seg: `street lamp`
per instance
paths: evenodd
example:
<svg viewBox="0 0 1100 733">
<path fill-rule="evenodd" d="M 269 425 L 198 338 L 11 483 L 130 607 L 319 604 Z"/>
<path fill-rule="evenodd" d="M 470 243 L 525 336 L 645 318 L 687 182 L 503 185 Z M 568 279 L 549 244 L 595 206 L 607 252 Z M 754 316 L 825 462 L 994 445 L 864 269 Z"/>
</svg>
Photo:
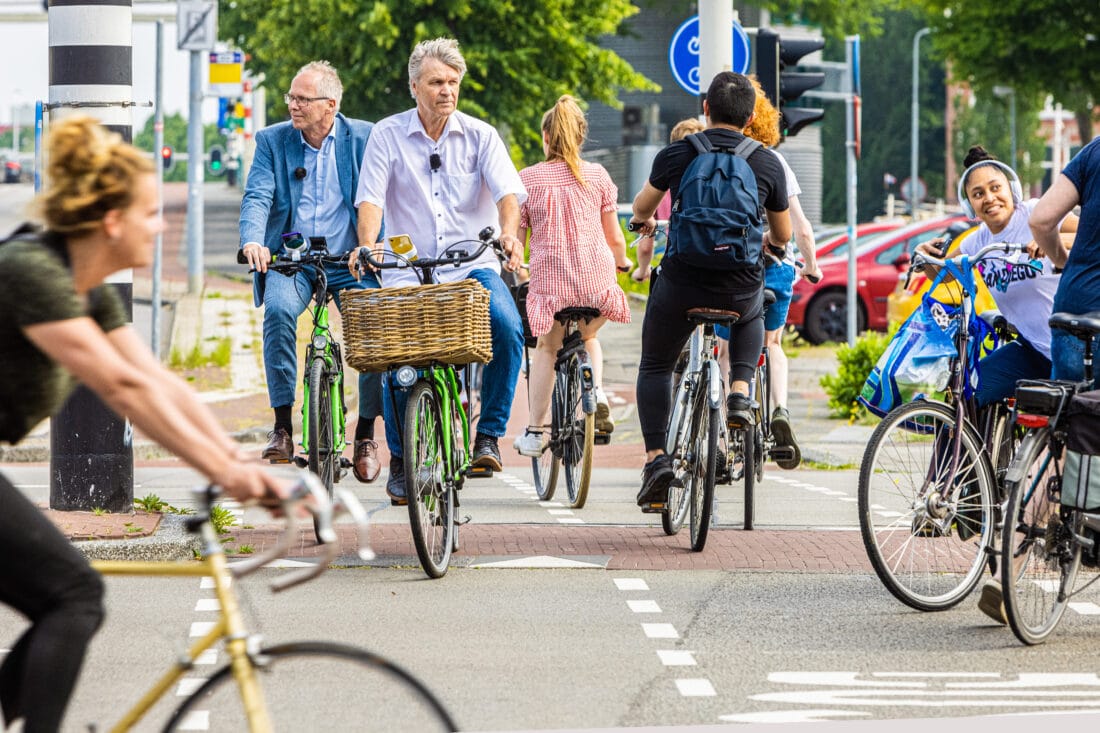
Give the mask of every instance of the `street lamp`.
<svg viewBox="0 0 1100 733">
<path fill-rule="evenodd" d="M 912 64 L 912 94 L 911 117 L 911 169 L 909 195 L 910 211 L 915 215 L 917 201 L 918 181 L 919 127 L 919 42 L 922 37 L 931 33 L 931 28 L 925 27 L 916 32 L 913 39 Z"/>
<path fill-rule="evenodd" d="M 1017 163 L 1017 145 L 1016 122 L 1016 99 L 1014 87 L 1010 86 L 995 85 L 992 89 L 993 94 L 999 98 L 1003 98 L 1007 97 L 1009 101 L 1009 115 L 1010 135 L 1011 157 L 1011 168 L 1016 171 Z"/>
</svg>

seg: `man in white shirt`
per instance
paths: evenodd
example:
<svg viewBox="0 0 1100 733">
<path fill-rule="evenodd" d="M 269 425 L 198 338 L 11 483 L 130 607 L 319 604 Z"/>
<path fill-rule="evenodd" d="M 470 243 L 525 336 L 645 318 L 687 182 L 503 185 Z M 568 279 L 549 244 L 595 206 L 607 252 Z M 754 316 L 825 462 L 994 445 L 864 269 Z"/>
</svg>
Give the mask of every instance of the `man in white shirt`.
<svg viewBox="0 0 1100 733">
<path fill-rule="evenodd" d="M 474 239 L 486 225 L 498 229 L 510 271 L 519 266 L 524 247 L 517 237 L 520 205 L 526 198 L 526 191 L 498 133 L 490 125 L 457 110 L 459 87 L 467 67 L 455 39 L 439 38 L 417 44 L 409 59 L 410 90 L 417 107 L 384 119 L 375 125 L 364 154 L 355 203 L 359 210 L 358 239 L 361 248 L 376 243 L 384 214 L 388 233 L 409 235 L 420 257 L 434 258 L 455 241 Z M 493 356 L 485 368 L 481 396 L 482 407 L 473 448 L 473 465 L 498 471 L 502 468 L 497 440 L 504 435 L 522 360 L 522 323 L 510 292 L 499 276 L 500 265 L 495 255 L 487 249 L 478 260 L 456 268 L 449 267 L 436 273 L 439 283 L 473 278 L 491 293 L 490 314 Z M 391 414 L 393 399 L 383 398 L 391 462 L 387 491 L 394 504 L 406 503 L 401 440 Z M 383 287 L 418 285 L 415 273 L 408 270 L 385 270 L 382 274 Z M 389 245 L 377 242 L 372 248 L 382 252 Z M 398 391 L 398 410 L 402 409 L 404 394 Z M 355 269 L 358 257 L 353 256 L 348 267 Z"/>
</svg>

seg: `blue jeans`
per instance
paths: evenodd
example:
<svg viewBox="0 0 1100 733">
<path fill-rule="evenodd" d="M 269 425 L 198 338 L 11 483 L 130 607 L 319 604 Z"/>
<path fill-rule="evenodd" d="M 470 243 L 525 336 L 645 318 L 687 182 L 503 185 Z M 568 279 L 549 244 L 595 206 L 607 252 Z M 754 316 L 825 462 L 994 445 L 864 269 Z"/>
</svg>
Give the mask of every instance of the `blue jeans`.
<svg viewBox="0 0 1100 733">
<path fill-rule="evenodd" d="M 498 438 L 505 434 L 523 357 L 523 338 L 522 321 L 510 291 L 498 274 L 490 269 L 475 269 L 466 277 L 480 283 L 490 294 L 490 321 L 492 344 L 492 359 L 484 367 L 481 392 L 481 413 L 476 427 L 477 433 Z M 391 458 L 400 458 L 403 454 L 400 426 L 403 422 L 408 394 L 406 390 L 392 388 L 388 374 L 383 377 L 383 406 L 387 445 Z M 394 415 L 394 401 L 397 411 Z"/>
<path fill-rule="evenodd" d="M 1023 379 L 1047 379 L 1051 370 L 1051 362 L 1026 341 L 1021 339 L 1004 344 L 979 361 L 979 367 L 981 380 L 979 389 L 976 395 L 978 406 L 982 407 L 1014 395 L 1017 381 Z"/>
<path fill-rule="evenodd" d="M 264 297 L 263 352 L 270 404 L 273 408 L 294 404 L 297 379 L 296 323 L 311 301 L 315 276 L 312 271 L 303 270 L 292 276 L 273 271 L 266 273 Z M 379 373 L 359 373 L 359 418 L 373 419 L 382 414 L 381 395 L 381 378 Z M 332 264 L 326 266 L 328 292 L 333 294 L 337 307 L 340 307 L 339 290 L 379 288 L 379 282 L 373 274 L 366 274 L 358 283 L 345 266 Z"/>
<path fill-rule="evenodd" d="M 1052 357 L 1052 379 L 1079 381 L 1084 379 L 1084 341 L 1069 333 L 1058 329 L 1052 329 L 1051 353 Z M 1094 362 L 1100 351 L 1100 335 L 1093 339 L 1093 352 Z M 1096 373 L 1094 364 L 1094 387 Z"/>
</svg>

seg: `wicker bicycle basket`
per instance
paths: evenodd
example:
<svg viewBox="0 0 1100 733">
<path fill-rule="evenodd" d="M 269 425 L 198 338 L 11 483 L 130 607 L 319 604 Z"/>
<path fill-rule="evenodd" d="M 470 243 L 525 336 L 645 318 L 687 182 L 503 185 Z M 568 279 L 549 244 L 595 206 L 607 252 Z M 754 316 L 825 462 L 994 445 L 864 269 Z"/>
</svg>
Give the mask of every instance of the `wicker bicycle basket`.
<svg viewBox="0 0 1100 733">
<path fill-rule="evenodd" d="M 343 327 L 348 364 L 359 371 L 382 371 L 402 365 L 423 366 L 433 362 L 460 364 L 489 361 L 492 355 L 489 310 L 490 293 L 473 279 L 450 283 L 408 287 L 356 290 L 346 290 L 341 293 Z"/>
</svg>

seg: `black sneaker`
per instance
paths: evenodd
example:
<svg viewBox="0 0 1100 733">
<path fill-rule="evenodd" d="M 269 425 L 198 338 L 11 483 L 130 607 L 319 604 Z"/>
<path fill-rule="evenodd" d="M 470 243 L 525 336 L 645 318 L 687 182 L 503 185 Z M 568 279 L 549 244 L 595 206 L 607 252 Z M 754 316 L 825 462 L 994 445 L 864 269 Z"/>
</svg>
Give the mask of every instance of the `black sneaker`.
<svg viewBox="0 0 1100 733">
<path fill-rule="evenodd" d="M 727 426 L 731 431 L 748 428 L 754 426 L 754 418 L 752 412 L 752 402 L 748 396 L 740 393 L 729 393 L 726 402 L 727 416 Z"/>
<path fill-rule="evenodd" d="M 668 493 L 669 487 L 675 477 L 670 458 L 667 454 L 661 454 L 645 465 L 642 476 L 642 486 L 637 497 L 637 502 L 644 513 L 659 513 L 663 511 L 668 500 Z"/>
<path fill-rule="evenodd" d="M 783 454 L 782 458 L 776 456 L 776 463 L 781 469 L 790 470 L 797 468 L 801 461 L 801 453 L 793 435 L 788 409 L 778 406 L 773 412 L 770 426 L 776 449 L 787 449 L 776 452 L 777 456 Z"/>
<path fill-rule="evenodd" d="M 402 506 L 408 504 L 406 488 L 404 465 L 403 457 L 391 456 L 389 468 L 389 475 L 386 487 L 386 493 L 389 497 L 393 506 Z"/>
<path fill-rule="evenodd" d="M 483 468 L 496 472 L 502 471 L 501 457 L 499 451 L 497 437 L 477 433 L 474 444 L 472 466 Z"/>
</svg>

